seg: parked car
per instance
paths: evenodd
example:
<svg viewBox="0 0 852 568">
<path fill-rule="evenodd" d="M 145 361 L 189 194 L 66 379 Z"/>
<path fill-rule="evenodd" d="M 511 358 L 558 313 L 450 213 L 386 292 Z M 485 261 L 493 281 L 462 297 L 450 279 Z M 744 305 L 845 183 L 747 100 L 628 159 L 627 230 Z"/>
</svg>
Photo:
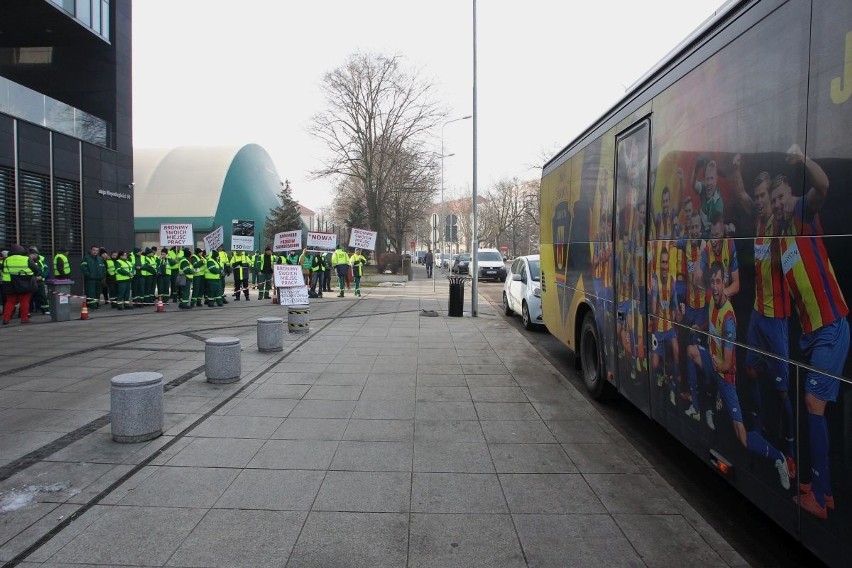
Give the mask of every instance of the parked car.
<svg viewBox="0 0 852 568">
<path fill-rule="evenodd" d="M 469 265 L 471 261 L 471 255 L 468 253 L 462 253 L 455 256 L 454 262 L 452 266 L 451 272 L 458 274 L 469 274 Z"/>
<path fill-rule="evenodd" d="M 512 264 L 504 284 L 503 297 L 504 313 L 508 316 L 520 312 L 525 330 L 531 330 L 534 326 L 543 325 L 541 302 L 540 270 L 539 255 L 518 256 Z"/>
<path fill-rule="evenodd" d="M 491 280 L 505 282 L 507 278 L 507 272 L 505 262 L 501 253 L 496 249 L 479 249 L 477 252 L 478 280 Z"/>
<path fill-rule="evenodd" d="M 460 255 L 456 254 L 448 254 L 445 264 L 444 263 L 443 267 L 448 270 L 451 270 L 455 261 L 455 259 Z"/>
<path fill-rule="evenodd" d="M 451 254 L 447 253 L 440 253 L 436 258 L 435 266 L 445 269 L 449 269 L 449 263 L 451 259 Z"/>
</svg>

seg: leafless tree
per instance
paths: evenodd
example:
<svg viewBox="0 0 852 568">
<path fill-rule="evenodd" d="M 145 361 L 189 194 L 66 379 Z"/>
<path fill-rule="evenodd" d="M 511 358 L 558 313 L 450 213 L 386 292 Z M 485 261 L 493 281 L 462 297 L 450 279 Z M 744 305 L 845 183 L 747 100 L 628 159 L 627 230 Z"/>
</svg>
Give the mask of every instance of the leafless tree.
<svg viewBox="0 0 852 568">
<path fill-rule="evenodd" d="M 398 169 L 410 151 L 424 143 L 431 129 L 435 128 L 446 115 L 432 100 L 433 85 L 423 80 L 417 71 L 403 70 L 400 56 L 389 57 L 373 54 L 358 53 L 350 56 L 344 65 L 325 75 L 321 85 L 328 108 L 314 116 L 309 131 L 328 146 L 329 156 L 321 168 L 313 172 L 314 177 L 342 176 L 357 181 L 368 220 L 368 229 L 377 231 L 377 253 L 384 250 L 390 196 L 395 190 L 393 181 L 405 176 Z"/>
</svg>

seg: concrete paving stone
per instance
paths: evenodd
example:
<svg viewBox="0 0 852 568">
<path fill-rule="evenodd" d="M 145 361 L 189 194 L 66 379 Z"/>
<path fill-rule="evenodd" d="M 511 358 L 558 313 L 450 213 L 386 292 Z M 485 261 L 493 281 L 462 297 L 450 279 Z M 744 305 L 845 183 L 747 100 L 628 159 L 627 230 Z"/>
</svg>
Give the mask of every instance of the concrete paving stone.
<svg viewBox="0 0 852 568">
<path fill-rule="evenodd" d="M 367 354 L 363 353 L 347 354 L 340 353 L 330 358 L 328 362 L 335 364 L 335 365 L 353 363 L 353 368 L 362 368 L 367 365 L 371 366 L 375 362 L 377 355 L 375 354 Z M 314 354 L 314 359 L 315 361 L 318 355 Z"/>
<path fill-rule="evenodd" d="M 69 392 L 31 392 L 26 398 L 15 405 L 16 408 L 41 409 L 88 410 L 104 411 L 108 411 L 110 407 L 109 395 L 92 397 L 89 393 Z"/>
<path fill-rule="evenodd" d="M 381 345 L 346 345 L 340 350 L 339 354 L 344 355 L 377 355 L 381 349 Z"/>
<path fill-rule="evenodd" d="M 23 491 L 32 492 L 38 502 L 44 502 L 63 503 L 93 483 L 113 468 L 111 464 L 55 462 L 40 461 L 21 471 L 0 483 L 0 494 Z"/>
<path fill-rule="evenodd" d="M 510 516 L 494 514 L 487 515 L 471 514 L 433 514 L 417 513 L 411 515 L 409 553 L 408 566 L 412 568 L 519 568 L 527 566 L 523 553 Z"/>
<path fill-rule="evenodd" d="M 339 443 L 338 441 L 328 440 L 294 440 L 275 439 L 267 441 L 260 449 L 246 467 L 253 468 L 286 469 L 310 469 L 323 470 L 328 469 Z"/>
<path fill-rule="evenodd" d="M 209 396 L 185 396 L 174 394 L 173 395 L 172 391 L 164 393 L 163 402 L 164 413 L 177 413 L 184 414 L 196 412 L 213 398 Z"/>
<path fill-rule="evenodd" d="M 380 387 L 399 387 L 403 386 L 414 387 L 417 383 L 417 373 L 413 371 L 396 371 L 383 373 L 375 372 L 370 372 L 366 386 L 373 388 Z"/>
<path fill-rule="evenodd" d="M 577 469 L 559 445 L 555 444 L 520 443 L 489 443 L 489 448 L 497 473 L 577 473 Z"/>
<path fill-rule="evenodd" d="M 153 470 L 150 474 L 137 482 L 133 479 L 128 482 L 132 491 L 128 491 L 116 504 L 129 505 L 167 507 L 209 508 L 215 503 L 241 471 L 234 468 L 179 467 L 163 466 L 155 467 L 149 466 L 145 469 Z"/>
<path fill-rule="evenodd" d="M 722 558 L 690 525 L 682 516 L 678 515 L 626 515 L 614 515 L 615 521 L 649 568 L 664 568 L 681 564 L 687 558 L 691 565 L 703 566 L 721 566 L 726 564 Z"/>
<path fill-rule="evenodd" d="M 309 377 L 312 375 L 317 375 L 327 370 L 335 372 L 328 363 L 320 362 L 316 362 L 309 363 L 305 362 L 291 363 L 286 359 L 283 362 L 275 366 L 272 372 L 286 374 L 297 374 L 305 378 Z"/>
<path fill-rule="evenodd" d="M 63 432 L 16 431 L 8 433 L 0 433 L 0 463 L 8 463 L 38 449 L 63 436 Z"/>
<path fill-rule="evenodd" d="M 450 364 L 441 362 L 440 364 L 429 365 L 426 371 L 432 375 L 457 375 L 463 373 L 461 364 Z"/>
<path fill-rule="evenodd" d="M 207 467 L 245 467 L 264 444 L 263 440 L 253 439 L 195 438 L 166 463 L 174 466 Z"/>
<path fill-rule="evenodd" d="M 494 473 L 495 471 L 488 445 L 484 443 L 458 443 L 430 441 L 415 441 L 414 446 L 414 455 L 413 468 L 415 472 L 443 472 L 466 473 Z"/>
<path fill-rule="evenodd" d="M 73 431 L 104 415 L 104 413 L 96 410 L 36 410 L 25 408 L 8 408 L 0 412 L 0 430 L 7 432 L 60 432 L 65 433 Z"/>
<path fill-rule="evenodd" d="M 298 371 L 288 372 L 276 372 L 274 371 L 267 374 L 264 383 L 268 383 L 284 385 L 309 385 L 314 384 L 323 373 L 319 372 L 302 372 Z M 282 365 L 278 365 L 275 369 L 281 369 Z"/>
<path fill-rule="evenodd" d="M 312 440 L 329 440 L 338 441 L 342 439 L 350 419 L 316 418 L 295 418 L 291 417 L 286 419 L 276 431 L 272 434 L 271 439 Z"/>
<path fill-rule="evenodd" d="M 90 562 L 97 564 L 124 565 L 163 565 L 206 513 L 204 509 L 133 507 L 118 507 L 110 506 L 100 517 L 51 557 L 50 561 L 75 563 Z"/>
<path fill-rule="evenodd" d="M 245 398 L 243 399 L 235 400 L 233 405 L 227 411 L 227 415 L 232 416 L 275 417 L 286 418 L 299 401 L 293 399 L 271 398 Z"/>
<path fill-rule="evenodd" d="M 290 469 L 286 470 L 248 469 L 242 471 L 220 497 L 213 507 L 217 509 L 240 509 L 249 510 L 253 509 L 276 510 L 305 511 L 310 510 L 325 475 L 324 471 Z"/>
<path fill-rule="evenodd" d="M 350 418 L 355 410 L 356 401 L 338 401 L 316 400 L 301 400 L 291 412 L 290 416 L 296 418 Z"/>
<path fill-rule="evenodd" d="M 287 566 L 291 568 L 387 568 L 405 566 L 407 558 L 408 540 L 408 513 L 376 513 L 314 512 L 309 514 Z"/>
<path fill-rule="evenodd" d="M 440 473 L 414 473 L 412 479 L 412 512 L 437 513 L 508 513 L 507 505 L 496 474 Z"/>
<path fill-rule="evenodd" d="M 334 373 L 359 372 L 369 372 L 373 366 L 375 358 L 373 357 L 362 357 L 357 360 L 349 360 L 345 362 L 331 363 L 319 371 Z"/>
<path fill-rule="evenodd" d="M 515 514 L 594 514 L 607 512 L 603 505 L 582 475 L 574 473 L 564 474 L 500 474 L 499 478 L 511 512 Z"/>
<path fill-rule="evenodd" d="M 461 420 L 443 419 L 439 420 L 419 419 L 414 421 L 415 427 L 415 441 L 438 441 L 468 443 L 476 443 L 485 442 L 485 438 L 479 421 L 473 420 Z"/>
<path fill-rule="evenodd" d="M 99 495 L 117 481 L 136 467 L 134 464 L 118 464 L 116 465 L 111 465 L 110 469 L 101 476 L 85 487 L 81 488 L 78 492 L 69 496 L 66 503 L 71 504 L 80 505 L 89 503 L 92 499 Z M 102 501 L 103 505 L 107 503 Z"/>
<path fill-rule="evenodd" d="M 246 568 L 280 567 L 285 565 L 307 516 L 306 512 L 294 511 L 241 510 L 210 510 L 168 561 L 167 566 L 200 566 Z"/>
<path fill-rule="evenodd" d="M 310 385 L 304 384 L 289 384 L 281 383 L 276 380 L 269 380 L 261 384 L 248 395 L 248 397 L 258 399 L 262 398 L 273 399 L 293 399 L 297 400 L 301 399 L 304 395 L 310 389 Z"/>
<path fill-rule="evenodd" d="M 620 529 L 609 515 L 574 514 L 570 515 L 513 514 L 513 519 L 529 565 L 539 568 L 608 568 L 613 567 L 644 568 L 644 564 Z"/>
<path fill-rule="evenodd" d="M 340 443 L 329 468 L 333 470 L 369 471 L 411 471 L 413 448 L 411 442 L 378 442 L 345 440 Z"/>
<path fill-rule="evenodd" d="M 416 390 L 416 401 L 471 401 L 471 393 L 467 386 L 450 386 L 446 387 L 442 386 L 421 386 L 419 383 Z"/>
<path fill-rule="evenodd" d="M 474 402 L 477 414 L 480 420 L 519 420 L 523 421 L 534 420 L 538 420 L 539 417 L 532 405 L 527 402 L 519 403 L 497 402 Z"/>
<path fill-rule="evenodd" d="M 640 469 L 629 453 L 624 451 L 622 445 L 614 443 L 594 444 L 575 443 L 561 445 L 581 473 L 639 473 Z"/>
<path fill-rule="evenodd" d="M 360 396 L 361 392 L 364 387 L 360 386 L 324 385 L 320 385 L 314 384 L 305 395 L 303 399 L 332 400 L 358 400 Z"/>
<path fill-rule="evenodd" d="M 480 386 L 470 388 L 470 392 L 472 399 L 476 402 L 503 402 L 508 403 L 529 402 L 523 391 L 518 386 Z"/>
<path fill-rule="evenodd" d="M 545 420 L 546 423 L 556 437 L 559 442 L 565 444 L 604 444 L 612 442 L 614 440 L 602 430 L 594 421 L 580 419 L 578 420 Z"/>
<path fill-rule="evenodd" d="M 557 444 L 556 440 L 550 431 L 541 420 L 481 420 L 480 423 L 486 439 L 489 443 L 522 443 Z"/>
<path fill-rule="evenodd" d="M 532 385 L 526 384 L 521 387 L 527 398 L 531 401 L 537 401 L 561 403 L 567 405 L 572 404 L 577 404 L 572 398 L 567 389 L 561 385 L 556 384 L 540 385 Z"/>
<path fill-rule="evenodd" d="M 18 535 L 28 527 L 37 522 L 61 505 L 58 503 L 48 503 L 35 501 L 24 507 L 3 515 L 0 525 L 0 544 L 4 548 L 7 543 Z"/>
<path fill-rule="evenodd" d="M 679 513 L 678 508 L 666 492 L 662 492 L 655 487 L 644 474 L 625 474 L 583 474 L 586 480 L 611 514 L 626 513 L 653 515 Z M 676 496 L 675 490 L 670 490 L 672 494 Z"/>
<path fill-rule="evenodd" d="M 0 562 L 8 562 L 26 550 L 43 536 L 53 530 L 65 518 L 75 513 L 80 509 L 79 505 L 73 504 L 64 504 L 54 508 L 30 525 L 21 528 L 22 530 L 14 536 L 6 541 L 0 540 Z M 25 566 L 24 562 L 16 566 Z M 78 568 L 78 564 L 73 567 Z"/>
<path fill-rule="evenodd" d="M 315 511 L 383 512 L 409 512 L 411 489 L 411 477 L 409 472 L 389 472 L 329 471 L 326 475 L 312 508 Z"/>
<path fill-rule="evenodd" d="M 45 458 L 49 461 L 80 462 L 115 464 L 123 462 L 129 457 L 148 444 L 147 443 L 121 444 L 114 442 L 110 433 L 93 433 L 76 441 L 57 452 Z"/>
<path fill-rule="evenodd" d="M 364 400 L 362 394 L 362 399 L 358 401 L 355 409 L 352 415 L 352 419 L 386 419 L 409 420 L 414 419 L 415 415 L 415 403 L 413 395 L 410 399 L 396 400 Z"/>
<path fill-rule="evenodd" d="M 477 414 L 473 403 L 469 401 L 423 401 L 417 403 L 415 419 L 420 420 L 477 420 Z"/>
<path fill-rule="evenodd" d="M 410 351 L 411 346 L 407 341 L 396 345 L 385 342 L 382 347 L 392 349 L 391 353 L 380 353 L 375 359 L 375 363 L 383 363 L 391 366 L 393 370 L 400 369 L 406 369 L 414 363 L 412 355 L 407 353 L 400 354 L 401 351 Z"/>
<path fill-rule="evenodd" d="M 203 414 L 181 414 L 170 413 L 164 414 L 163 435 L 166 436 L 177 436 L 183 432 L 193 424 L 204 416 Z"/>
<path fill-rule="evenodd" d="M 343 440 L 368 441 L 392 441 L 409 442 L 413 440 L 414 420 L 380 420 L 358 419 L 352 418 L 349 422 L 343 435 Z"/>
<path fill-rule="evenodd" d="M 8 386 L 4 390 L 20 390 L 32 392 L 44 391 L 45 392 L 59 391 L 68 386 L 82 381 L 84 379 L 71 379 L 51 377 L 41 377 L 43 378 L 32 379 L 25 382 Z"/>
<path fill-rule="evenodd" d="M 364 372 L 358 373 L 322 373 L 314 384 L 317 385 L 330 385 L 353 386 L 362 386 L 366 384 L 368 375 L 370 373 Z"/>
<path fill-rule="evenodd" d="M 463 387 L 468 386 L 463 375 L 442 375 L 418 374 L 416 382 L 418 387 Z"/>
<path fill-rule="evenodd" d="M 211 416 L 207 418 L 196 428 L 192 432 L 195 437 L 232 438 L 247 438 L 268 439 L 272 434 L 283 422 L 283 417 L 233 415 Z"/>
<path fill-rule="evenodd" d="M 555 420 L 584 420 L 591 419 L 589 403 L 582 403 L 571 400 L 555 402 L 553 401 L 544 401 L 530 400 L 533 406 L 541 418 L 548 421 Z"/>
<path fill-rule="evenodd" d="M 466 383 L 468 387 L 473 388 L 500 387 L 518 387 L 518 384 L 510 374 L 500 374 L 498 375 L 465 375 Z"/>
<path fill-rule="evenodd" d="M 369 400 L 378 401 L 414 401 L 416 394 L 416 388 L 413 383 L 389 385 L 381 385 L 371 384 L 371 379 L 369 379 L 366 385 L 363 389 L 360 396 L 360 400 L 365 401 Z"/>
</svg>

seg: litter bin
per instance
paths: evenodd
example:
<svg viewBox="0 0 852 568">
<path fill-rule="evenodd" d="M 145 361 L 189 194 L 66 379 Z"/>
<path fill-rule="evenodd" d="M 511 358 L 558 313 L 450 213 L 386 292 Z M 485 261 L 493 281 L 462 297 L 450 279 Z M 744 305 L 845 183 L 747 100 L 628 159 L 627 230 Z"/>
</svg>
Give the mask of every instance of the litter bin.
<svg viewBox="0 0 852 568">
<path fill-rule="evenodd" d="M 413 279 L 412 266 L 412 259 L 410 254 L 404 254 L 402 258 L 401 273 L 407 275 L 407 278 L 409 281 Z"/>
<path fill-rule="evenodd" d="M 68 279 L 52 279 L 48 278 L 46 282 L 48 294 L 48 300 L 51 319 L 54 322 L 70 320 L 70 301 L 71 287 L 75 281 Z"/>
<path fill-rule="evenodd" d="M 453 317 L 463 317 L 464 293 L 464 283 L 467 277 L 459 276 L 448 276 L 449 284 L 449 295 L 448 316 Z"/>
</svg>

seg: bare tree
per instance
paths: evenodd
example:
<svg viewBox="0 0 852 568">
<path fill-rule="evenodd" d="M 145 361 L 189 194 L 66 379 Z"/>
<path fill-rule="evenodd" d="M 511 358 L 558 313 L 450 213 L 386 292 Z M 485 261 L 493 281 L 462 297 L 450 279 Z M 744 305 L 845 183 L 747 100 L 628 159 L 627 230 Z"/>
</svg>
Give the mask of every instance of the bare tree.
<svg viewBox="0 0 852 568">
<path fill-rule="evenodd" d="M 410 233 L 424 212 L 431 208 L 437 182 L 435 175 L 434 158 L 428 153 L 407 151 L 403 150 L 402 155 L 396 160 L 397 166 L 388 180 L 390 186 L 387 192 L 387 205 L 386 209 L 388 236 L 392 247 L 399 253 L 406 247 L 406 234 Z"/>
<path fill-rule="evenodd" d="M 431 99 L 433 86 L 421 79 L 416 71 L 402 70 L 400 57 L 358 53 L 349 57 L 346 64 L 325 75 L 322 85 L 328 109 L 314 116 L 309 131 L 326 144 L 331 154 L 322 167 L 312 173 L 317 177 L 342 176 L 359 181 L 368 221 L 368 228 L 378 232 L 376 253 L 384 251 L 389 195 L 394 189 L 392 180 L 398 180 L 402 174 L 396 171 L 407 154 L 404 150 L 418 148 L 425 140 L 429 133 L 446 115 Z"/>
</svg>

